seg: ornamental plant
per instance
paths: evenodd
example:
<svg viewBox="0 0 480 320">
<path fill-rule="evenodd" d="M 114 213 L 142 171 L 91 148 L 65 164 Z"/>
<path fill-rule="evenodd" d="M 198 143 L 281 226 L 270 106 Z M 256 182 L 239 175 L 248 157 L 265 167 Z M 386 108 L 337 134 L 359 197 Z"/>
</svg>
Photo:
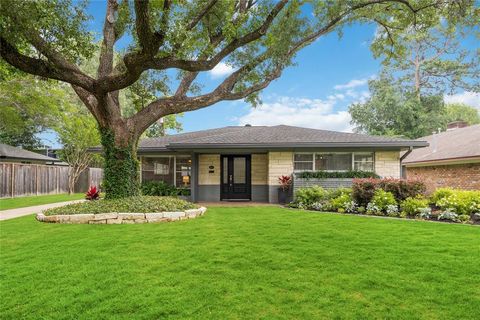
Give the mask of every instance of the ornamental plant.
<svg viewBox="0 0 480 320">
<path fill-rule="evenodd" d="M 85 199 L 90 201 L 94 200 L 98 200 L 100 197 L 100 193 L 99 189 L 95 186 L 91 186 L 88 191 L 87 191 L 85 195 Z"/>
<path fill-rule="evenodd" d="M 397 205 L 397 203 L 395 199 L 393 194 L 390 192 L 385 191 L 381 189 L 379 189 L 375 191 L 375 192 L 371 202 L 383 212 L 386 211 L 387 207 L 390 205 Z"/>
<path fill-rule="evenodd" d="M 459 215 L 470 215 L 476 212 L 480 206 L 480 191 L 460 190 L 451 189 L 449 190 L 441 190 L 443 198 L 437 194 L 433 196 L 438 199 L 434 204 L 442 209 L 450 209 Z"/>
<path fill-rule="evenodd" d="M 278 176 L 279 185 L 280 183 L 280 188 L 284 191 L 288 190 L 290 187 L 292 183 L 292 179 L 291 176 L 283 175 L 279 177 Z"/>
<path fill-rule="evenodd" d="M 421 197 L 409 197 L 403 201 L 400 206 L 403 213 L 404 212 L 407 216 L 414 217 L 418 214 L 419 214 L 422 209 L 428 208 L 428 200 Z"/>
</svg>

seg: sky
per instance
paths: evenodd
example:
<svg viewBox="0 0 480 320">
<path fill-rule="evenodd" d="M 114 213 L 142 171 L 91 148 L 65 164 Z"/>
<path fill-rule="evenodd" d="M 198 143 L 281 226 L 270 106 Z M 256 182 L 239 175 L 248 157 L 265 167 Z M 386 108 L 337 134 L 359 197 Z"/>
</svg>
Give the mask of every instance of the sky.
<svg viewBox="0 0 480 320">
<path fill-rule="evenodd" d="M 369 96 L 368 81 L 376 76 L 380 69 L 380 61 L 374 59 L 369 47 L 375 33 L 375 25 L 354 25 L 344 29 L 344 34 L 340 39 L 336 33 L 328 34 L 301 51 L 295 59 L 296 65 L 285 69 L 282 76 L 261 92 L 262 105 L 255 108 L 241 100 L 221 102 L 203 109 L 186 113 L 179 119 L 183 126 L 183 132 L 237 125 L 275 125 L 282 124 L 337 131 L 349 132 L 353 130 L 348 108 L 352 103 L 364 101 Z M 93 19 L 89 24 L 89 29 L 99 35 L 102 29 L 105 10 L 104 1 L 92 1 L 87 9 Z M 199 79 L 207 88 L 219 82 L 232 71 L 229 66 L 222 63 Z M 465 102 L 480 109 L 480 93 L 463 92 L 446 98 L 446 102 Z M 55 145 L 55 136 L 49 133 L 42 136 L 47 144 Z M 117 44 L 118 49 L 126 46 L 121 39 Z"/>
</svg>

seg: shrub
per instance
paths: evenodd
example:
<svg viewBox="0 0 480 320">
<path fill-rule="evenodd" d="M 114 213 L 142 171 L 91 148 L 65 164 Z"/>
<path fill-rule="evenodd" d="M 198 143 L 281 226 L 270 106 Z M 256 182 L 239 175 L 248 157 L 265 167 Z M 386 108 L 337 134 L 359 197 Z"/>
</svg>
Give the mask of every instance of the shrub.
<svg viewBox="0 0 480 320">
<path fill-rule="evenodd" d="M 190 189 L 182 188 L 176 188 L 175 186 L 167 184 L 163 181 L 146 181 L 142 182 L 141 189 L 143 195 L 148 196 L 190 196 Z"/>
<path fill-rule="evenodd" d="M 425 208 L 419 208 L 418 211 L 417 217 L 421 219 L 425 219 L 426 220 L 430 219 L 432 215 L 432 211 L 431 208 L 427 207 Z"/>
<path fill-rule="evenodd" d="M 354 200 L 361 205 L 365 205 L 372 200 L 375 190 L 381 189 L 388 192 L 391 192 L 394 196 L 397 202 L 400 202 L 409 197 L 414 197 L 419 195 L 423 195 L 426 189 L 424 183 L 416 180 L 393 179 L 387 178 L 389 179 L 354 179 L 352 188 Z"/>
<path fill-rule="evenodd" d="M 382 213 L 381 209 L 372 202 L 369 202 L 367 206 L 366 211 L 367 215 L 382 215 Z"/>
<path fill-rule="evenodd" d="M 459 221 L 463 223 L 465 223 L 469 221 L 470 220 L 470 216 L 468 215 L 459 215 L 458 218 Z"/>
<path fill-rule="evenodd" d="M 295 175 L 299 178 L 308 179 L 317 179 L 340 178 L 380 178 L 377 174 L 373 172 L 365 171 L 352 170 L 352 171 L 308 171 L 298 173 Z"/>
<path fill-rule="evenodd" d="M 452 189 L 448 190 L 442 190 L 438 193 L 433 196 L 432 199 L 439 199 L 434 203 L 443 210 L 448 208 L 459 215 L 469 215 L 476 212 L 480 207 L 480 191 L 459 190 Z"/>
<path fill-rule="evenodd" d="M 364 214 L 366 210 L 364 206 L 360 206 L 357 208 L 357 212 L 360 214 Z"/>
<path fill-rule="evenodd" d="M 78 214 L 91 213 L 96 214 L 100 213 L 121 212 L 128 212 L 143 213 L 169 211 L 183 211 L 183 210 L 196 208 L 197 206 L 192 203 L 177 198 L 169 197 L 137 196 L 124 198 L 107 200 L 89 201 L 72 204 L 47 210 L 43 213 L 46 215 L 67 214 Z"/>
<path fill-rule="evenodd" d="M 385 211 L 389 205 L 397 205 L 396 201 L 393 194 L 390 192 L 385 191 L 381 189 L 377 189 L 375 192 L 371 202 L 372 203 L 380 209 L 380 211 Z"/>
<path fill-rule="evenodd" d="M 338 208 L 337 211 L 339 213 L 345 213 L 345 209 L 341 208 Z"/>
<path fill-rule="evenodd" d="M 432 204 L 436 204 L 438 201 L 451 195 L 454 193 L 454 189 L 450 188 L 437 188 L 431 196 L 431 202 Z"/>
<path fill-rule="evenodd" d="M 341 188 L 331 189 L 327 190 L 327 197 L 330 199 L 336 198 L 341 196 L 344 195 L 348 195 L 350 198 L 352 195 L 352 190 L 353 189 L 349 188 L 339 187 Z"/>
<path fill-rule="evenodd" d="M 347 194 L 342 194 L 337 197 L 332 199 L 331 199 L 330 203 L 333 209 L 335 210 L 342 209 L 346 211 L 347 206 L 350 207 L 351 205 L 352 200 L 351 195 Z"/>
<path fill-rule="evenodd" d="M 399 216 L 399 212 L 398 207 L 397 205 L 393 205 L 391 204 L 392 205 L 387 205 L 386 210 L 387 215 L 390 217 L 397 217 Z"/>
<path fill-rule="evenodd" d="M 458 220 L 458 215 L 451 209 L 447 209 L 440 214 L 437 219 L 439 220 L 443 220 L 456 222 L 460 220 Z"/>
<path fill-rule="evenodd" d="M 314 187 L 305 188 L 301 188 L 296 191 L 295 194 L 295 198 L 294 202 L 297 203 L 301 203 L 306 206 L 308 207 L 312 204 L 316 202 L 321 202 L 328 199 L 328 192 L 323 189 L 323 188 L 318 186 L 314 186 Z"/>
<path fill-rule="evenodd" d="M 420 197 L 408 197 L 408 198 L 404 200 L 401 204 L 401 209 L 407 216 L 414 217 L 418 214 L 419 214 L 421 209 L 428 208 L 428 200 Z"/>
</svg>

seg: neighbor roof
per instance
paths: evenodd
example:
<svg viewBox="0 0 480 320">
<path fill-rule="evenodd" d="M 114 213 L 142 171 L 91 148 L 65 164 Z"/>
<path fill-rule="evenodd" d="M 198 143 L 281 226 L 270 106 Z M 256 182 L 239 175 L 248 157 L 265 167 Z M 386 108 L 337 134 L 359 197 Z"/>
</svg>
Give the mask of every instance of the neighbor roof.
<svg viewBox="0 0 480 320">
<path fill-rule="evenodd" d="M 50 157 L 33 152 L 19 148 L 4 144 L 0 144 L 0 159 L 3 158 L 23 160 L 34 160 L 43 161 L 56 162 L 60 162 L 61 160 Z"/>
<path fill-rule="evenodd" d="M 417 139 L 419 140 L 428 141 L 429 147 L 414 150 L 404 159 L 403 163 L 406 164 L 451 160 L 480 158 L 480 125 L 473 125 L 467 127 L 455 129 L 428 136 Z"/>
<path fill-rule="evenodd" d="M 402 148 L 411 147 L 423 147 L 428 144 L 423 141 L 419 141 L 380 136 L 373 136 L 361 134 L 339 132 L 281 125 L 275 126 L 234 126 L 173 135 L 163 137 L 144 139 L 139 142 L 139 151 L 153 151 L 185 149 L 204 149 L 227 148 L 277 148 L 326 147 L 398 147 Z"/>
</svg>

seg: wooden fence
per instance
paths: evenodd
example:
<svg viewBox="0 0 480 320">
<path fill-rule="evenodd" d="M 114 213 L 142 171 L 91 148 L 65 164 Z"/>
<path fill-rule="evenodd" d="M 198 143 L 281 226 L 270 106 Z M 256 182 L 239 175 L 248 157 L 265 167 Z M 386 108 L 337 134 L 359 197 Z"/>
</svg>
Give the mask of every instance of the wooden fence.
<svg viewBox="0 0 480 320">
<path fill-rule="evenodd" d="M 0 163 L 0 198 L 25 196 L 32 195 L 55 194 L 64 193 L 68 193 L 68 177 L 69 167 L 31 164 L 11 163 Z M 90 185 L 95 185 L 99 186 L 103 177 L 103 169 L 97 168 L 87 168 L 81 175 L 75 187 L 75 192 L 86 192 Z"/>
</svg>

